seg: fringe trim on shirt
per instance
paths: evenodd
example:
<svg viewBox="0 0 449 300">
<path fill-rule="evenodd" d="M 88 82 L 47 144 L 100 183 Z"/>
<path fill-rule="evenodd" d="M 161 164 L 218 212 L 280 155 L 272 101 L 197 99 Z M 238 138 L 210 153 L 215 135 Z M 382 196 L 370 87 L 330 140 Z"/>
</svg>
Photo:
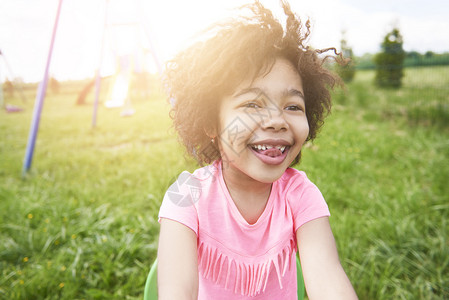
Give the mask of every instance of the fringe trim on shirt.
<svg viewBox="0 0 449 300">
<path fill-rule="evenodd" d="M 276 272 L 280 288 L 283 289 L 282 280 L 287 270 L 292 267 L 291 258 L 295 253 L 296 247 L 293 237 L 288 244 L 284 247 L 280 253 L 276 253 L 268 256 L 264 262 L 256 264 L 249 264 L 245 262 L 239 261 L 222 253 L 216 248 L 208 244 L 201 242 L 198 248 L 198 262 L 200 273 L 207 279 L 211 280 L 217 284 L 221 284 L 220 277 L 224 283 L 225 289 L 232 289 L 236 294 L 239 293 L 245 296 L 255 296 L 260 293 L 265 291 L 272 266 Z M 234 284 L 229 281 L 229 275 L 233 270 L 236 275 Z M 226 275 L 223 281 L 222 273 Z"/>
</svg>

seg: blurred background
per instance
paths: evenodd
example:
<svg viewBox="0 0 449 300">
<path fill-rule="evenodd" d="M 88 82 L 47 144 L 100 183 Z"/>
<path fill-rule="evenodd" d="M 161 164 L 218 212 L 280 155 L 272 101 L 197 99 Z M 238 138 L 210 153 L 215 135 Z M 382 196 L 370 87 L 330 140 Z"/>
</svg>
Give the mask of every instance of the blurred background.
<svg viewBox="0 0 449 300">
<path fill-rule="evenodd" d="M 241 0 L 217 1 L 196 0 L 190 1 L 169 0 L 163 1 L 125 1 L 121 0 L 97 1 L 80 0 L 76 1 L 64 1 L 57 33 L 51 70 L 52 76 L 59 81 L 64 80 L 83 79 L 93 76 L 95 69 L 99 64 L 102 37 L 106 35 L 104 73 L 113 72 L 113 55 L 139 50 L 135 48 L 148 49 L 147 39 L 141 36 L 142 27 L 149 31 L 161 63 L 168 59 L 189 43 L 194 35 L 212 23 L 231 16 L 236 13 L 235 8 L 248 2 Z M 446 2 L 435 0 L 424 3 L 416 0 L 380 1 L 324 0 L 319 2 L 313 1 L 291 1 L 292 8 L 302 17 L 311 19 L 313 27 L 310 43 L 314 48 L 324 48 L 339 45 L 343 34 L 357 57 L 377 53 L 384 36 L 394 28 L 398 28 L 404 39 L 404 51 L 424 54 L 428 52 L 441 53 L 447 52 L 449 48 L 449 40 L 446 34 L 449 30 L 449 8 Z M 58 2 L 54 0 L 38 0 L 34 1 L 20 0 L 5 0 L 0 3 L 0 48 L 7 59 L 14 74 L 9 74 L 2 63 L 0 76 L 2 80 L 15 76 L 26 82 L 37 82 L 42 79 Z M 281 15 L 277 1 L 262 1 L 267 7 L 271 8 L 277 15 Z M 106 33 L 104 33 L 105 14 L 108 16 Z"/>
</svg>

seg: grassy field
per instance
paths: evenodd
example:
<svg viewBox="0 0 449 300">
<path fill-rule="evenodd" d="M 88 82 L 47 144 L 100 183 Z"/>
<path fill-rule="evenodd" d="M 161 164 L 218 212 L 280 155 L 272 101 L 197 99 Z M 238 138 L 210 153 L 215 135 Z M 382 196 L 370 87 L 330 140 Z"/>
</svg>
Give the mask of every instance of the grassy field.
<svg viewBox="0 0 449 300">
<path fill-rule="evenodd" d="M 146 99 L 134 100 L 135 115 L 127 118 L 120 117 L 120 110 L 110 110 L 100 107 L 96 129 L 91 129 L 92 105 L 74 106 L 77 95 L 64 89 L 63 84 L 59 94 L 47 94 L 31 172 L 24 179 L 20 176 L 33 107 L 33 90 L 28 94 L 29 102 L 24 104 L 17 98 L 6 98 L 6 103 L 22 106 L 25 110 L 21 113 L 9 114 L 0 110 L 0 299 L 141 299 L 146 275 L 156 254 L 158 229 L 157 212 L 165 190 L 181 171 L 196 169 L 195 162 L 186 159 L 170 125 L 168 106 L 159 92 Z M 404 88 L 397 90 L 377 90 L 372 86 L 373 71 L 358 72 L 355 81 L 347 86 L 346 91 L 336 91 L 334 109 L 317 140 L 305 147 L 301 164 L 297 168 L 304 170 L 321 189 L 331 209 L 331 221 L 343 265 L 361 299 L 449 299 L 449 92 L 449 67 L 426 69 L 407 69 Z"/>
</svg>

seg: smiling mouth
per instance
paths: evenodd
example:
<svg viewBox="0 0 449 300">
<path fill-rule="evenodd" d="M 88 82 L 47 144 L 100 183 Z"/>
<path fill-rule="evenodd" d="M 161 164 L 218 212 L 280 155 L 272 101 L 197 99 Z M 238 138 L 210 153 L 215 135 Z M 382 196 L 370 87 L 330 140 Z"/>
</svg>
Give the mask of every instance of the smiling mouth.
<svg viewBox="0 0 449 300">
<path fill-rule="evenodd" d="M 283 145 L 275 145 L 259 144 L 250 145 L 250 147 L 256 152 L 260 154 L 265 155 L 271 157 L 275 157 L 282 156 L 287 149 L 288 151 L 289 146 Z"/>
</svg>

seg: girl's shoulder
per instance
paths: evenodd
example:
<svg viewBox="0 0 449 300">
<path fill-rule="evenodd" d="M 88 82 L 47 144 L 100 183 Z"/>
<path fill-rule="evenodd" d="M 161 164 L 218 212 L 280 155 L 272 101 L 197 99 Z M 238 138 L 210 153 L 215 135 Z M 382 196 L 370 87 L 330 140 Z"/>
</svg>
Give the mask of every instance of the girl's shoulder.
<svg viewBox="0 0 449 300">
<path fill-rule="evenodd" d="M 282 185 L 290 185 L 294 184 L 295 186 L 307 184 L 312 183 L 308 178 L 305 172 L 290 167 L 286 169 L 286 170 L 279 180 L 278 180 L 281 184 Z"/>
<path fill-rule="evenodd" d="M 321 194 L 318 188 L 307 176 L 305 172 L 292 168 L 287 168 L 282 176 L 277 183 L 277 187 L 281 193 L 287 196 L 290 194 L 296 196 L 311 192 L 314 194 Z"/>
<path fill-rule="evenodd" d="M 197 169 L 190 175 L 194 177 L 194 178 L 198 180 L 203 181 L 216 178 L 219 174 L 220 168 L 219 162 L 215 162 L 211 164 Z"/>
</svg>

